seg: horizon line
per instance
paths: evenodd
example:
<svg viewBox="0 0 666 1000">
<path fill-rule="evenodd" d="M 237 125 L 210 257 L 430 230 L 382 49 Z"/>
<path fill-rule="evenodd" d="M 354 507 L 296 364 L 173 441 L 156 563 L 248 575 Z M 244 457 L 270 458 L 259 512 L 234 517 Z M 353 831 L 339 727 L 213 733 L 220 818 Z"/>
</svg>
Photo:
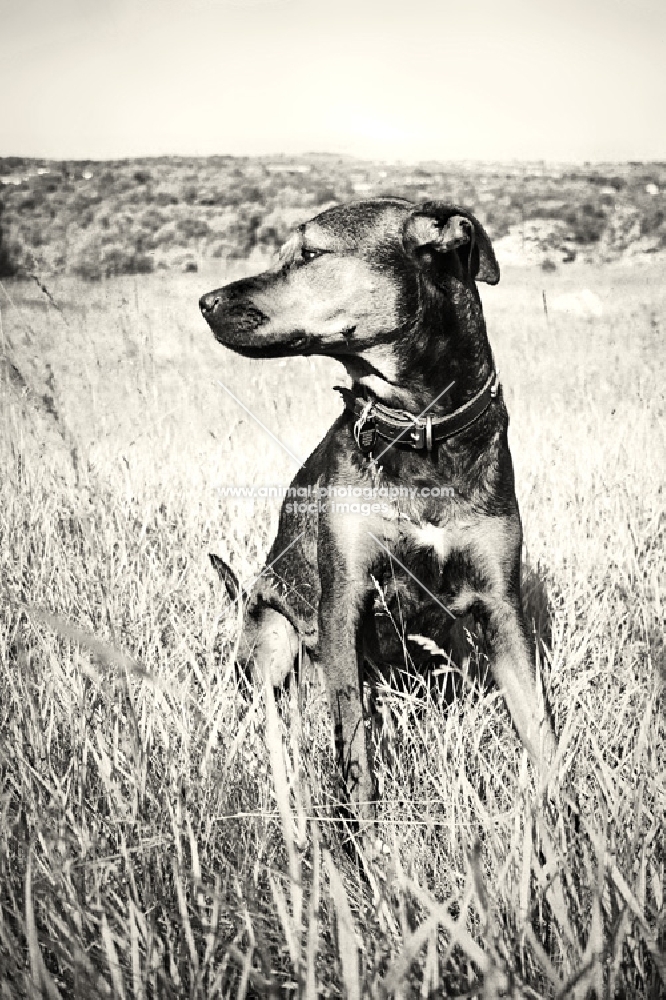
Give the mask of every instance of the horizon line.
<svg viewBox="0 0 666 1000">
<path fill-rule="evenodd" d="M 85 156 L 63 156 L 14 153 L 0 153 L 0 160 L 17 159 L 37 162 L 42 161 L 57 163 L 109 163 L 137 161 L 155 161 L 167 159 L 206 160 L 215 159 L 264 160 L 270 159 L 301 160 L 320 158 L 339 159 L 388 166 L 406 166 L 417 167 L 430 164 L 435 165 L 523 165 L 576 166 L 599 165 L 627 166 L 638 165 L 666 165 L 666 157 L 630 158 L 583 158 L 513 157 L 428 157 L 415 159 L 411 158 L 362 155 L 353 153 L 324 150 L 311 150 L 300 153 L 276 152 L 235 153 L 231 152 L 201 153 L 168 152 L 95 157 Z"/>
</svg>

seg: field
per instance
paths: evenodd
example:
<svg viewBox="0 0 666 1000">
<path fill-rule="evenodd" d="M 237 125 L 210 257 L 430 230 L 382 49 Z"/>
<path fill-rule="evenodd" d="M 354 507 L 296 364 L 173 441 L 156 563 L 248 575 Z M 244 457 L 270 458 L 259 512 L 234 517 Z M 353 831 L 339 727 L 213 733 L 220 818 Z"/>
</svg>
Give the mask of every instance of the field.
<svg viewBox="0 0 666 1000">
<path fill-rule="evenodd" d="M 200 265 L 199 273 L 157 272 L 93 282 L 57 273 L 43 292 L 35 282 L 6 279 L 0 288 L 2 441 L 0 687 L 0 995 L 4 997 L 415 997 L 419 996 L 657 998 L 666 993 L 665 824 L 666 806 L 665 642 L 666 264 L 659 255 L 597 266 L 577 262 L 553 271 L 506 267 L 500 285 L 481 292 L 511 418 L 510 436 L 525 532 L 525 601 L 535 634 L 538 665 L 560 734 L 560 752 L 546 794 L 537 785 L 497 691 L 469 684 L 447 706 L 427 684 L 379 685 L 375 762 L 382 790 L 376 852 L 360 871 L 343 844 L 350 831 L 331 821 L 335 772 L 323 683 L 313 670 L 275 706 L 271 692 L 249 688 L 232 668 L 239 613 L 210 568 L 208 552 L 218 552 L 248 581 L 259 571 L 277 521 L 275 503 L 222 496 L 225 487 L 288 483 L 296 465 L 217 382 L 221 382 L 297 455 L 308 455 L 338 411 L 342 370 L 327 360 L 249 361 L 216 346 L 197 310 L 198 295 L 248 269 L 242 261 Z M 556 308 L 564 293 L 578 294 L 579 312 Z M 597 297 L 587 313 L 578 293 L 587 288 Z"/>
</svg>

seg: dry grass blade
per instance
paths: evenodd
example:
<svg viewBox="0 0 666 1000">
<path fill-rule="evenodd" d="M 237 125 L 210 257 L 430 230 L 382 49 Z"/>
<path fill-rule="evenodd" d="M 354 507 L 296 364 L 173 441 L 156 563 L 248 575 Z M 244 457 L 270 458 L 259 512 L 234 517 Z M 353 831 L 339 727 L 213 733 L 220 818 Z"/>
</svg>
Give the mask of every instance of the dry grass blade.
<svg viewBox="0 0 666 1000">
<path fill-rule="evenodd" d="M 210 918 L 209 927 L 206 936 L 206 948 L 202 965 L 205 970 L 210 964 L 213 957 L 220 914 L 220 890 L 221 886 L 219 874 L 216 873 L 214 887 L 212 912 Z"/>
<path fill-rule="evenodd" d="M 591 978 L 597 997 L 603 997 L 603 924 L 601 908 L 600 894 L 598 890 L 594 892 L 591 904 L 591 920 L 588 944 L 588 951 L 590 960 L 593 964 Z"/>
<path fill-rule="evenodd" d="M 614 863 L 611 867 L 611 875 L 616 886 L 633 914 L 640 924 L 645 942 L 659 971 L 663 983 L 666 983 L 666 953 L 660 948 L 657 940 L 646 921 L 642 912 L 626 881 Z"/>
<path fill-rule="evenodd" d="M 101 933 L 114 992 L 115 995 L 123 1000 L 125 1000 L 125 992 L 122 977 L 122 971 L 109 925 L 105 914 L 103 913 L 101 923 Z"/>
<path fill-rule="evenodd" d="M 645 927 L 645 922 L 643 913 L 628 884 L 615 864 L 613 862 L 610 867 L 611 875 L 616 886 L 622 896 L 633 914 L 643 927 Z"/>
<path fill-rule="evenodd" d="M 591 916 L 589 936 L 584 960 L 589 958 L 593 963 L 590 979 L 597 996 L 603 997 L 604 979 L 603 971 L 604 949 L 602 900 L 604 892 L 605 870 L 605 836 L 599 835 L 595 838 L 596 858 L 596 884 L 593 888 L 591 904 Z M 588 863 L 588 870 L 592 869 L 592 865 Z"/>
<path fill-rule="evenodd" d="M 174 858 L 172 862 L 172 866 L 174 882 L 182 923 L 193 969 L 198 970 L 198 956 L 191 924 L 189 917 L 185 895 L 180 875 L 180 872 L 177 860 Z"/>
<path fill-rule="evenodd" d="M 473 885 L 481 920 L 481 924 L 484 929 L 487 926 L 488 914 L 490 907 L 487 890 L 485 884 L 485 878 L 482 860 L 482 850 L 480 842 L 476 841 L 468 859 L 472 876 Z"/>
<path fill-rule="evenodd" d="M 617 921 L 615 932 L 611 940 L 610 949 L 612 959 L 610 968 L 608 996 L 614 998 L 616 994 L 616 985 L 624 956 L 625 948 L 625 939 L 631 927 L 631 919 L 627 908 L 625 908 Z"/>
<path fill-rule="evenodd" d="M 249 938 L 249 942 L 247 951 L 244 955 L 236 948 L 231 949 L 237 959 L 241 959 L 242 965 L 241 976 L 237 995 L 239 1000 L 244 1000 L 251 977 L 253 977 L 253 957 L 255 946 L 255 936 L 249 912 L 245 910 L 245 922 Z"/>
<path fill-rule="evenodd" d="M 266 719 L 266 740 L 271 766 L 276 799 L 289 860 L 290 872 L 294 876 L 293 868 L 297 867 L 297 861 L 293 831 L 293 819 L 290 806 L 289 788 L 284 759 L 284 750 L 283 743 L 273 689 L 268 677 L 265 681 Z"/>
<path fill-rule="evenodd" d="M 301 719 L 296 685 L 294 684 L 291 691 L 290 737 L 292 769 L 288 776 L 294 801 L 294 816 L 296 831 L 296 841 L 298 868 L 298 880 L 291 885 L 291 893 L 295 928 L 301 928 L 303 916 L 303 893 L 301 853 L 305 848 L 307 840 L 307 819 L 304 801 L 309 798 L 305 776 L 301 766 L 300 749 Z"/>
<path fill-rule="evenodd" d="M 144 993 L 141 973 L 138 929 L 134 903 L 130 899 L 129 904 L 129 915 L 130 935 L 132 974 L 133 988 L 135 1000 L 143 1000 Z"/>
<path fill-rule="evenodd" d="M 334 905 L 337 921 L 339 959 L 341 963 L 343 980 L 346 991 L 347 1000 L 360 1000 L 361 992 L 359 973 L 358 946 L 353 918 L 348 898 L 342 880 L 328 851 L 324 849 L 323 856 L 329 878 L 330 890 Z"/>
<path fill-rule="evenodd" d="M 561 855 L 556 849 L 543 822 L 537 816 L 536 823 L 542 850 L 546 860 L 546 872 L 540 872 L 541 881 L 546 876 L 545 892 L 558 924 L 559 930 L 571 943 L 575 943 L 577 938 L 571 925 L 561 883 Z"/>
<path fill-rule="evenodd" d="M 246 715 L 242 720 L 228 749 L 219 775 L 219 780 L 224 780 L 231 769 L 232 765 L 252 726 L 256 725 L 257 706 L 256 699 L 249 707 Z M 218 736 L 219 729 L 216 720 L 211 729 L 205 750 L 203 767 L 208 767 L 208 760 Z"/>
<path fill-rule="evenodd" d="M 520 917 L 523 927 L 528 923 L 532 861 L 532 839 L 533 829 L 532 818 L 530 814 L 526 812 L 523 841 L 522 864 L 521 873 L 519 903 L 519 911 Z"/>
<path fill-rule="evenodd" d="M 290 793 L 284 757 L 284 748 L 273 690 L 270 681 L 267 677 L 265 683 L 266 717 L 266 737 L 271 765 L 276 799 L 281 822 L 282 831 L 287 850 L 291 885 L 291 895 L 294 914 L 292 924 L 297 929 L 293 931 L 293 937 L 298 937 L 300 930 L 302 906 L 301 866 L 294 836 L 294 822 L 290 805 Z M 292 958 L 297 974 L 300 966 L 300 947 Z"/>
<path fill-rule="evenodd" d="M 292 965 L 297 972 L 300 966 L 300 952 L 299 933 L 300 929 L 290 915 L 286 899 L 281 887 L 275 877 L 271 874 L 270 879 L 271 889 L 286 940 Z"/>
<path fill-rule="evenodd" d="M 26 866 L 25 883 L 25 900 L 26 930 L 28 946 L 33 994 L 38 997 L 41 984 L 40 965 L 40 955 L 32 897 L 32 848 L 30 848 Z"/>
<path fill-rule="evenodd" d="M 654 894 L 656 907 L 658 912 L 662 910 L 664 902 L 663 879 L 663 862 L 661 862 L 661 869 L 659 870 L 656 865 L 650 862 L 649 869 L 652 888 Z"/>
<path fill-rule="evenodd" d="M 245 1000 L 252 970 L 252 960 L 253 948 L 251 945 L 243 957 L 242 955 L 242 966 L 240 982 L 238 988 L 238 1000 Z"/>
<path fill-rule="evenodd" d="M 39 945 L 32 895 L 32 850 L 30 846 L 26 865 L 25 886 L 25 906 L 26 928 L 31 975 L 31 991 L 35 1000 L 41 994 L 40 985 L 44 989 L 50 1000 L 61 1000 L 61 995 L 44 963 Z"/>
<path fill-rule="evenodd" d="M 313 875 L 308 911 L 305 986 L 305 994 L 306 1000 L 317 1000 L 316 975 L 316 958 L 319 940 L 320 864 L 320 857 L 319 834 L 317 824 L 313 820 L 312 827 L 313 851 L 312 865 Z"/>
<path fill-rule="evenodd" d="M 430 996 L 437 996 L 439 989 L 439 974 L 437 950 L 437 932 L 434 928 L 427 941 L 426 957 L 421 993 L 422 998 L 426 998 Z"/>
<path fill-rule="evenodd" d="M 202 877 L 197 840 L 195 836 L 191 821 L 188 813 L 185 814 L 185 823 L 187 831 L 190 849 L 190 853 L 192 872 L 193 877 L 198 886 L 201 884 Z"/>
<path fill-rule="evenodd" d="M 529 922 L 524 929 L 525 937 L 534 953 L 541 967 L 556 990 L 562 987 L 562 979 L 558 971 L 552 962 L 534 933 Z"/>
</svg>

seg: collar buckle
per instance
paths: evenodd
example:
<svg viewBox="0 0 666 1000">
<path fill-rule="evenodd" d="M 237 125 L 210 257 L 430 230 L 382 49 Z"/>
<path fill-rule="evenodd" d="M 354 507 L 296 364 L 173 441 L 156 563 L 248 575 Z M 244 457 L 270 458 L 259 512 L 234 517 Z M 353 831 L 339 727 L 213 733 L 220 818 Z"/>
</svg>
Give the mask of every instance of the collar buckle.
<svg viewBox="0 0 666 1000">
<path fill-rule="evenodd" d="M 374 401 L 370 400 L 365 402 L 363 409 L 354 424 L 353 431 L 356 444 L 364 455 L 370 454 L 375 446 L 377 434 L 377 427 L 372 412 Z"/>
<path fill-rule="evenodd" d="M 425 446 L 425 425 L 417 424 L 412 429 L 410 432 L 410 436 L 412 445 L 416 450 L 422 450 Z"/>
<path fill-rule="evenodd" d="M 432 417 L 429 415 L 425 417 L 425 423 L 418 422 L 412 429 L 410 433 L 412 444 L 415 450 L 422 450 L 425 448 L 428 452 L 432 452 L 433 446 L 433 434 Z"/>
</svg>

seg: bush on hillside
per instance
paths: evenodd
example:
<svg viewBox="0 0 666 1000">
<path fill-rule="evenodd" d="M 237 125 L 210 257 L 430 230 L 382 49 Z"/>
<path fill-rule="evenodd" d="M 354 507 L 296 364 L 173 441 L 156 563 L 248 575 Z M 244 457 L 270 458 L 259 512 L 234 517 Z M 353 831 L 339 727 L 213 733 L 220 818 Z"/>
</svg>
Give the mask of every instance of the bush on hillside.
<svg viewBox="0 0 666 1000">
<path fill-rule="evenodd" d="M 14 275 L 17 270 L 16 247 L 9 245 L 2 222 L 2 216 L 4 209 L 3 203 L 0 201 L 0 278 Z"/>
<path fill-rule="evenodd" d="M 603 210 L 591 202 L 585 202 L 581 206 L 577 206 L 565 213 L 564 219 L 570 227 L 573 236 L 576 242 L 585 245 L 598 242 L 606 226 L 606 216 Z"/>
<path fill-rule="evenodd" d="M 652 235 L 664 227 L 664 223 L 666 216 L 663 209 L 655 207 L 651 207 L 645 210 L 640 223 L 641 236 Z"/>
<path fill-rule="evenodd" d="M 101 262 L 101 269 L 103 277 L 110 277 L 128 274 L 143 274 L 152 272 L 154 268 L 153 258 L 138 247 L 131 248 L 118 244 L 111 244 L 102 247 Z"/>
<path fill-rule="evenodd" d="M 87 280 L 96 280 L 128 274 L 143 274 L 152 272 L 154 268 L 153 258 L 145 252 L 140 242 L 132 246 L 121 242 L 103 241 L 101 234 L 97 231 L 90 234 L 86 233 L 76 246 L 71 255 L 70 269 L 72 273 Z"/>
</svg>

